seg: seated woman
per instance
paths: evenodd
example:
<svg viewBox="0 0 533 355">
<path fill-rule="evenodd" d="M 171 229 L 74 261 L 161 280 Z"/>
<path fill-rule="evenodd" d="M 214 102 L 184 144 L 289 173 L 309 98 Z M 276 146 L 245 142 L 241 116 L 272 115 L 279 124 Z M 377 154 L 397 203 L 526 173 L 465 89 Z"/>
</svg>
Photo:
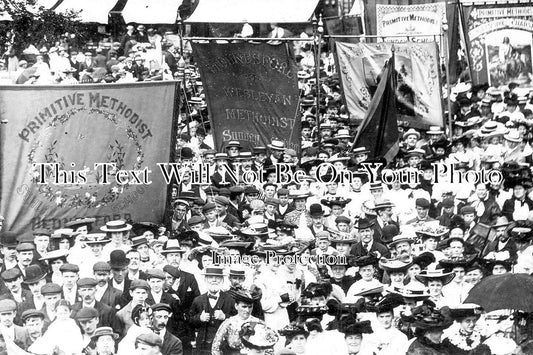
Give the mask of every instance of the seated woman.
<svg viewBox="0 0 533 355">
<path fill-rule="evenodd" d="M 254 302 L 260 297 L 258 293 L 251 293 L 242 289 L 238 289 L 229 291 L 235 300 L 235 307 L 237 311 L 237 315 L 231 317 L 225 320 L 218 329 L 213 341 L 212 350 L 212 355 L 236 355 L 240 354 L 243 347 L 239 334 L 244 323 L 264 324 L 264 322 L 258 318 L 251 316 Z"/>
</svg>

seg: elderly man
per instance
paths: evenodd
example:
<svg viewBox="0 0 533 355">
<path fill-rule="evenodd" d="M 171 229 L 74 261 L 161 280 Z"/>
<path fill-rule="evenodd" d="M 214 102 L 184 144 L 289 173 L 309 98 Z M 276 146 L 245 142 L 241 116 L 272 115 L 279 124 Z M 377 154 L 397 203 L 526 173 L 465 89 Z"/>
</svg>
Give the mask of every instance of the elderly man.
<svg viewBox="0 0 533 355">
<path fill-rule="evenodd" d="M 365 218 L 361 218 L 355 228 L 357 228 L 361 237 L 361 241 L 353 245 L 350 254 L 356 257 L 367 255 L 372 252 L 378 252 L 380 257 L 389 257 L 390 253 L 387 247 L 381 244 L 374 240 L 374 224 L 376 223 Z"/>
</svg>

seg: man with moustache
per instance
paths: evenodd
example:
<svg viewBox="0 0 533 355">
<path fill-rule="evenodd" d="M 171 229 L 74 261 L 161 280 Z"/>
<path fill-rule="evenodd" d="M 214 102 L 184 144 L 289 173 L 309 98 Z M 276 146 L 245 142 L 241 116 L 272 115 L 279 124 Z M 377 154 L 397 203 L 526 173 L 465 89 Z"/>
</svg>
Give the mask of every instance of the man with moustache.
<svg viewBox="0 0 533 355">
<path fill-rule="evenodd" d="M 41 288 L 46 284 L 46 274 L 42 270 L 39 265 L 30 265 L 27 269 L 26 276 L 23 282 L 29 289 L 31 293 L 31 297 L 28 298 L 18 306 L 18 315 L 22 315 L 24 311 L 31 309 L 35 309 L 39 310 L 43 308 L 44 304 L 44 297 L 41 292 Z"/>
<path fill-rule="evenodd" d="M 0 235 L 1 252 L 3 256 L 2 265 L 0 271 L 4 271 L 13 268 L 17 267 L 18 262 L 17 259 L 17 255 L 16 246 L 18 245 L 17 234 L 13 232 L 6 231 Z"/>
<path fill-rule="evenodd" d="M 161 339 L 163 343 L 161 350 L 162 355 L 179 355 L 183 354 L 183 349 L 182 342 L 175 336 L 168 331 L 167 330 L 167 324 L 169 320 L 172 315 L 172 311 L 171 307 L 167 304 L 163 303 L 158 303 L 151 306 L 153 312 L 152 317 L 152 326 L 154 331 Z"/>
<path fill-rule="evenodd" d="M 9 299 L 15 301 L 17 305 L 21 304 L 27 300 L 31 299 L 32 295 L 30 291 L 22 288 L 23 277 L 20 269 L 16 268 L 12 268 L 1 273 L 0 275 L 6 286 L 8 291 L 1 296 L 0 299 Z"/>
<path fill-rule="evenodd" d="M 119 290 L 113 287 L 109 282 L 111 275 L 111 269 L 110 265 L 106 262 L 98 262 L 93 265 L 93 275 L 95 280 L 97 281 L 95 297 L 96 300 L 111 307 L 112 308 L 117 309 L 121 308 L 119 304 L 122 294 Z"/>
<path fill-rule="evenodd" d="M 14 300 L 8 299 L 0 300 L 0 322 L 1 332 L 4 338 L 9 338 L 10 340 L 15 342 L 15 344 L 23 349 L 27 348 L 28 339 L 28 335 L 25 329 L 15 324 L 14 323 L 17 305 Z"/>
<path fill-rule="evenodd" d="M 17 266 L 21 271 L 23 276 L 26 276 L 26 268 L 31 265 L 34 259 L 34 255 L 35 247 L 32 243 L 20 243 L 16 248 L 18 261 Z"/>
<path fill-rule="evenodd" d="M 124 327 L 124 325 L 116 315 L 114 310 L 109 306 L 95 300 L 96 288 L 98 282 L 92 278 L 83 278 L 77 281 L 81 301 L 74 304 L 72 308 L 71 318 L 76 318 L 77 313 L 83 308 L 93 308 L 97 310 L 98 314 L 99 322 L 98 326 L 108 326 L 120 332 Z"/>
<path fill-rule="evenodd" d="M 98 327 L 99 322 L 98 311 L 93 308 L 83 308 L 79 310 L 74 318 L 77 322 L 80 328 L 82 333 L 84 350 L 83 351 L 84 354 L 92 354 L 95 348 L 95 344 L 92 338 L 95 332 Z"/>
</svg>

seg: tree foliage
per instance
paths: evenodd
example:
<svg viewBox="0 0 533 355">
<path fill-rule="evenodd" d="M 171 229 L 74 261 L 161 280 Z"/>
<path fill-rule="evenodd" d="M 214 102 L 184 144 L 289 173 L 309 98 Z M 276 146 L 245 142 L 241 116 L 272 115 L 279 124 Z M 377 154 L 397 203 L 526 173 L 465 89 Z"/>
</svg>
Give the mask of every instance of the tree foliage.
<svg viewBox="0 0 533 355">
<path fill-rule="evenodd" d="M 63 13 L 58 13 L 54 11 L 38 5 L 37 0 L 0 0 L 0 11 L 2 8 L 11 16 L 12 20 L 0 23 L 0 33 L 4 34 L 5 38 L 0 39 L 0 42 L 11 43 L 16 52 L 20 52 L 30 44 L 36 45 L 39 49 L 41 45 L 52 45 L 67 34 L 79 40 L 84 40 L 84 32 L 79 20 L 79 12 L 68 10 Z"/>
</svg>

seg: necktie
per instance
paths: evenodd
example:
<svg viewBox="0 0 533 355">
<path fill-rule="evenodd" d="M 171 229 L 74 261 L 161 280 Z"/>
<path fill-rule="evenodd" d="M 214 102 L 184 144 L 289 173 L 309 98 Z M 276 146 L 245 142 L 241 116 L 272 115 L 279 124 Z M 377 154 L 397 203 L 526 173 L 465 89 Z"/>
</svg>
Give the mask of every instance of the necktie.
<svg viewBox="0 0 533 355">
<path fill-rule="evenodd" d="M 213 299 L 216 300 L 218 298 L 217 295 L 215 295 L 209 294 L 208 297 L 209 299 Z"/>
<path fill-rule="evenodd" d="M 363 247 L 366 252 L 368 253 L 369 249 L 368 251 L 368 243 L 363 243 Z"/>
</svg>

